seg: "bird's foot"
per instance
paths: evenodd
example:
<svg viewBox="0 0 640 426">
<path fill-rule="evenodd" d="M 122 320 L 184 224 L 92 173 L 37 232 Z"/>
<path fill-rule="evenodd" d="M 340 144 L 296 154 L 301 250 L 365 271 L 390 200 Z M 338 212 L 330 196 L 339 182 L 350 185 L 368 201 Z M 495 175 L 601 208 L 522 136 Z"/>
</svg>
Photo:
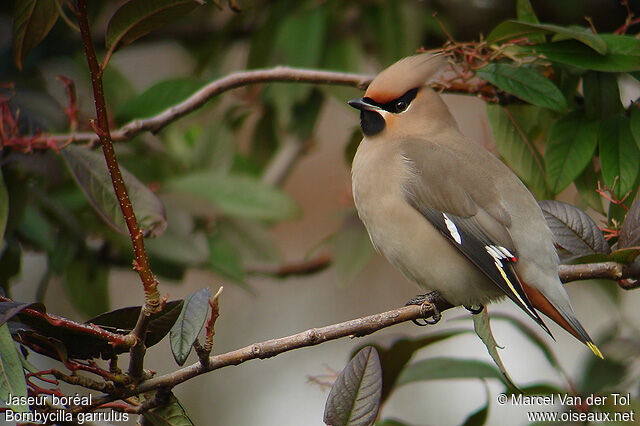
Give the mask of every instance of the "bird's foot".
<svg viewBox="0 0 640 426">
<path fill-rule="evenodd" d="M 415 305 L 420 305 L 423 318 L 420 318 L 425 322 L 419 322 L 417 318 L 411 321 L 418 326 L 424 326 L 437 324 L 441 318 L 441 314 L 435 302 L 440 296 L 439 291 L 434 291 L 421 295 L 419 295 L 409 300 L 404 306 Z M 427 312 L 432 310 L 432 314 L 428 316 Z"/>
<path fill-rule="evenodd" d="M 477 304 L 479 305 L 464 306 L 465 308 L 466 309 L 474 315 L 481 313 L 484 309 L 484 305 L 482 304 Z"/>
</svg>

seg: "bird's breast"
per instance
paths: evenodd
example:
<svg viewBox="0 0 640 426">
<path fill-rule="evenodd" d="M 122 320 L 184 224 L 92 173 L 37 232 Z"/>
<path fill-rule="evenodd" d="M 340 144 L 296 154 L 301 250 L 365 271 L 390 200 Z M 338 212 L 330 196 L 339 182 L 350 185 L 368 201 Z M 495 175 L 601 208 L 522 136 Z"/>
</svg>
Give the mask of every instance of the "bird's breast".
<svg viewBox="0 0 640 426">
<path fill-rule="evenodd" d="M 399 149 L 395 151 L 384 145 L 378 145 L 376 140 L 370 141 L 365 138 L 358 149 L 352 165 L 352 182 L 354 199 L 358 213 L 369 233 L 373 246 L 409 279 L 426 289 L 440 291 L 446 299 L 455 304 L 469 304 L 482 303 L 498 294 L 481 273 L 415 209 L 406 202 L 402 188 L 405 181 L 412 178 L 412 170 L 403 158 Z"/>
</svg>

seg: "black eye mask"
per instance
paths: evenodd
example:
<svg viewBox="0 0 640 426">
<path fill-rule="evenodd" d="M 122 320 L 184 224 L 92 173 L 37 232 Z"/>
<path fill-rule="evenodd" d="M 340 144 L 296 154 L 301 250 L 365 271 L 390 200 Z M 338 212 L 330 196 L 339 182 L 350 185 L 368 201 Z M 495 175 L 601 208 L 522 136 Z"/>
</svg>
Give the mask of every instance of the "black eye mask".
<svg viewBox="0 0 640 426">
<path fill-rule="evenodd" d="M 408 107 L 411 102 L 416 96 L 419 88 L 415 88 L 408 91 L 400 97 L 393 100 L 389 102 L 382 104 L 375 101 L 371 98 L 367 97 L 363 98 L 366 103 L 377 106 L 391 113 L 400 113 L 404 111 Z"/>
</svg>

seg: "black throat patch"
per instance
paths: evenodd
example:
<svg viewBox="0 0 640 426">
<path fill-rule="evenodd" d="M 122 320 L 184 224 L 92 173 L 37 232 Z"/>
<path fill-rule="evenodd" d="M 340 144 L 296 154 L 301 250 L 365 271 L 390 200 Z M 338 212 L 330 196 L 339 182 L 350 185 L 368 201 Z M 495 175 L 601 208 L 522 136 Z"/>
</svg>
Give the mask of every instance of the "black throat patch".
<svg viewBox="0 0 640 426">
<path fill-rule="evenodd" d="M 362 110 L 360 114 L 360 122 L 363 133 L 367 136 L 372 136 L 381 132 L 384 128 L 386 124 L 382 116 L 378 112 L 374 111 L 366 110 Z"/>
</svg>

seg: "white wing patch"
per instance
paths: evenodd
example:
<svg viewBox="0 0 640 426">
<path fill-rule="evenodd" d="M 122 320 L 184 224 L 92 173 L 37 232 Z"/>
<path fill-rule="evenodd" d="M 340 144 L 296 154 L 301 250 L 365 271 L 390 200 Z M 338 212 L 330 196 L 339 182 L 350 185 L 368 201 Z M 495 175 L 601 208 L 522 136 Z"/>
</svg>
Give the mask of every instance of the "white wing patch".
<svg viewBox="0 0 640 426">
<path fill-rule="evenodd" d="M 451 236 L 458 244 L 462 244 L 462 241 L 461 236 L 454 222 L 444 213 L 442 213 L 446 226 Z"/>
<path fill-rule="evenodd" d="M 512 282 L 508 278 L 505 272 L 504 267 L 502 260 L 507 261 L 516 262 L 517 260 L 515 256 L 507 249 L 501 246 L 491 245 L 486 245 L 485 249 L 489 255 L 493 258 L 496 266 L 500 273 L 512 292 L 517 298 L 524 306 L 528 306 L 516 290 Z"/>
<path fill-rule="evenodd" d="M 488 254 L 492 256 L 495 261 L 497 265 L 502 266 L 502 260 L 505 260 L 515 262 L 516 258 L 509 250 L 501 246 L 493 245 L 488 245 L 484 247 Z"/>
</svg>

